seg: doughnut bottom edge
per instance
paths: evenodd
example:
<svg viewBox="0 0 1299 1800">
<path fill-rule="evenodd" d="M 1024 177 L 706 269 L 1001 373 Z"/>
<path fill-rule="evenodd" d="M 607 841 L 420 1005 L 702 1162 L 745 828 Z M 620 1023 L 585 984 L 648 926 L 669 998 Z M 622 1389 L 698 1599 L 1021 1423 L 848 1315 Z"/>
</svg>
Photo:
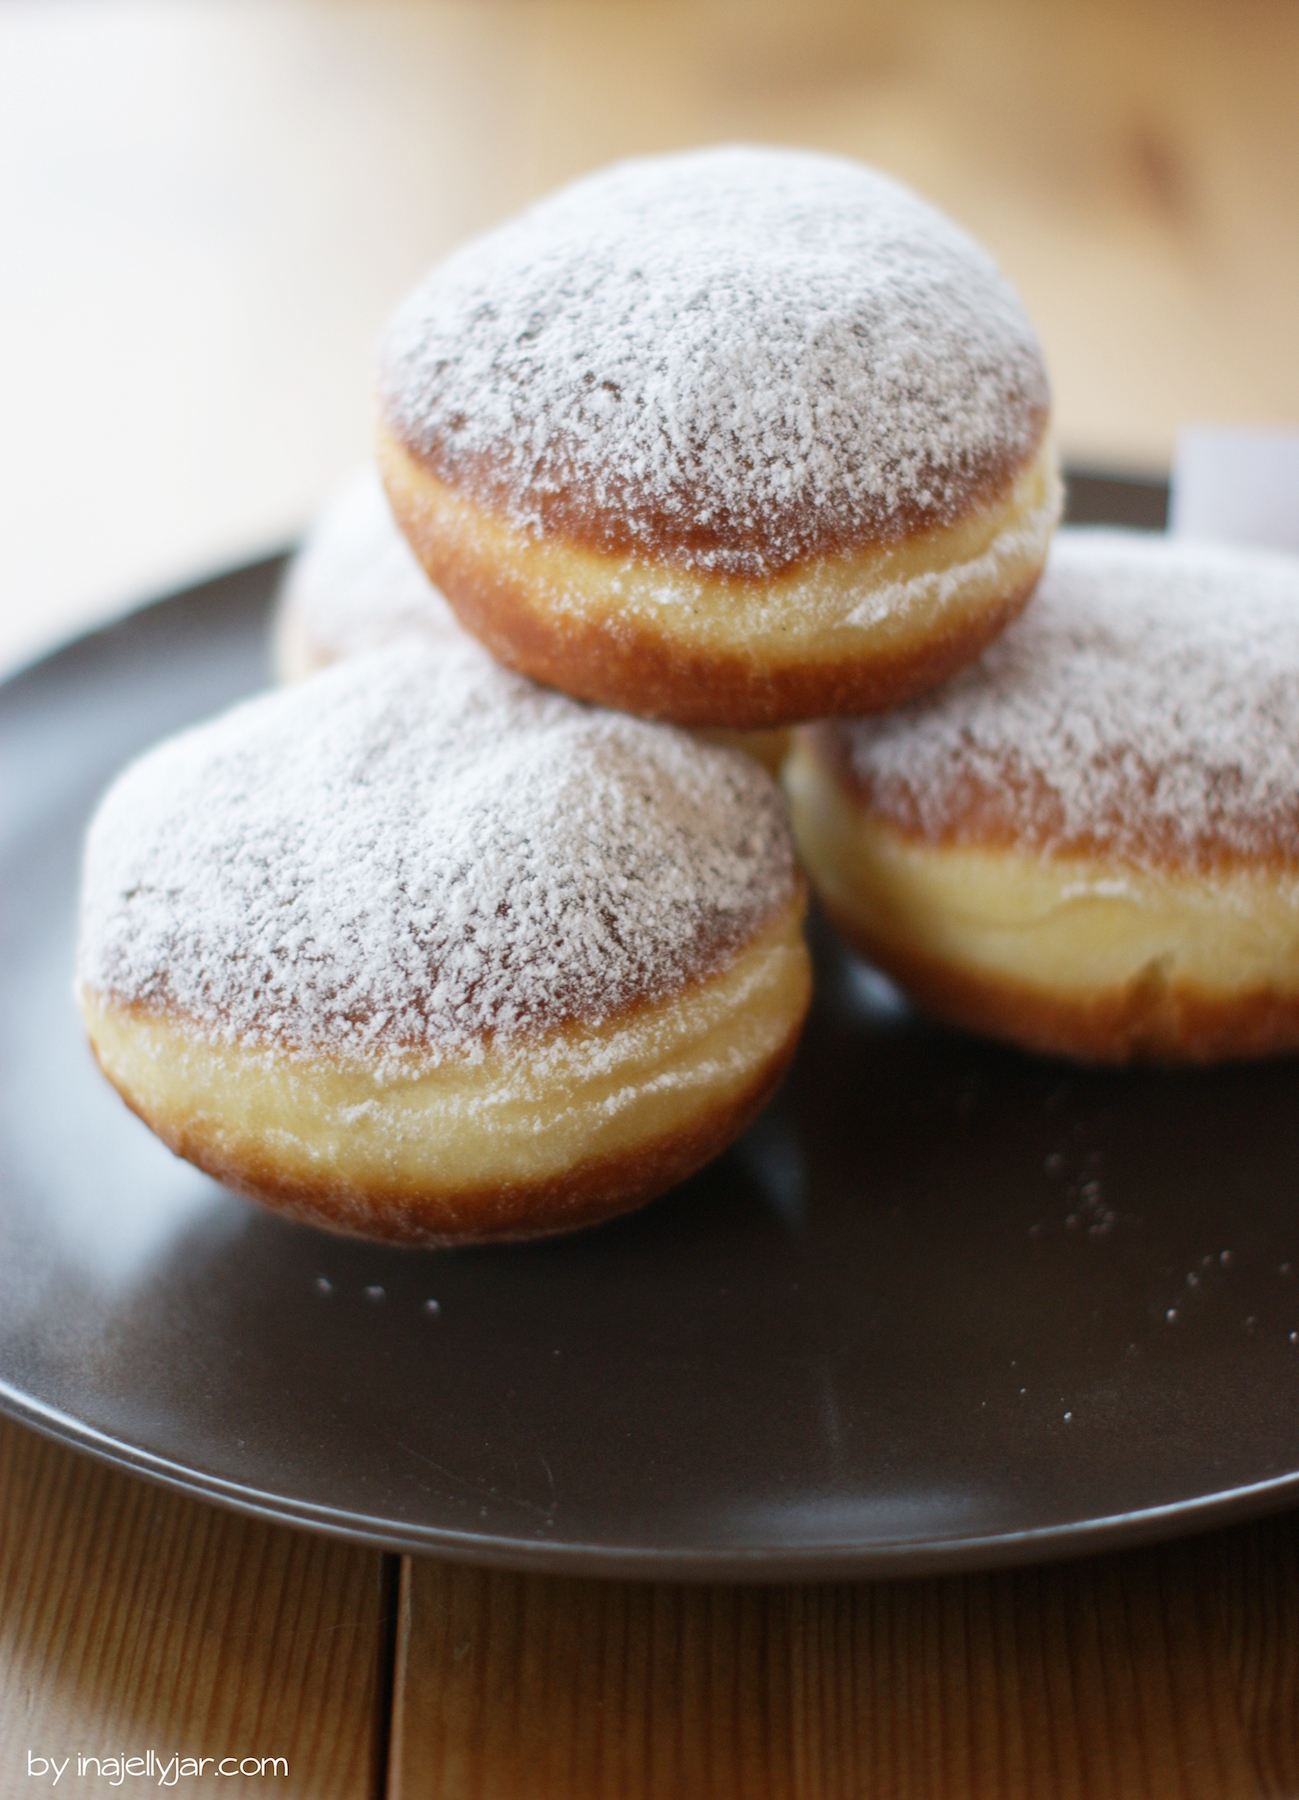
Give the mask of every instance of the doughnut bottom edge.
<svg viewBox="0 0 1299 1800">
<path fill-rule="evenodd" d="M 393 512 L 430 577 L 445 594 L 463 624 L 503 664 L 586 701 L 684 725 L 761 731 L 830 715 L 855 715 L 892 706 L 925 691 L 970 661 L 1023 609 L 1038 584 L 1062 494 L 1050 443 L 1044 439 L 1005 494 L 952 525 L 844 555 L 825 556 L 763 583 L 695 572 L 663 562 L 596 551 L 564 539 L 543 542 L 439 479 L 386 429 L 377 448 Z"/>
<path fill-rule="evenodd" d="M 1299 1049 L 1299 873 L 1243 866 L 1210 874 L 1114 866 L 1097 858 L 1055 857 L 1002 847 L 931 844 L 861 811 L 799 744 L 785 770 L 797 840 L 823 906 L 845 937 L 937 1019 L 1034 1051 L 1097 1063 L 1202 1063 L 1263 1057 Z"/>
<path fill-rule="evenodd" d="M 601 1028 L 573 1027 L 513 1049 L 380 1075 L 365 1067 L 245 1045 L 212 1044 L 183 1020 L 82 991 L 81 1004 L 96 1058 L 125 1101 L 171 1149 L 226 1184 L 294 1218 L 340 1232 L 408 1244 L 441 1245 L 529 1238 L 570 1230 L 631 1210 L 688 1176 L 733 1141 L 774 1091 L 793 1053 L 810 997 L 810 966 L 801 931 L 802 893 L 724 969 L 680 994 L 632 1009 Z"/>
<path fill-rule="evenodd" d="M 1225 1000 L 1171 979 L 1155 959 L 1124 985 L 1086 996 L 1056 994 L 1009 978 L 999 980 L 945 963 L 911 956 L 856 928 L 854 922 L 828 905 L 827 914 L 863 957 L 886 972 L 931 1018 L 1036 1053 L 1092 1064 L 1205 1064 L 1262 1058 L 1299 1050 L 1299 998 L 1265 988 Z"/>
</svg>

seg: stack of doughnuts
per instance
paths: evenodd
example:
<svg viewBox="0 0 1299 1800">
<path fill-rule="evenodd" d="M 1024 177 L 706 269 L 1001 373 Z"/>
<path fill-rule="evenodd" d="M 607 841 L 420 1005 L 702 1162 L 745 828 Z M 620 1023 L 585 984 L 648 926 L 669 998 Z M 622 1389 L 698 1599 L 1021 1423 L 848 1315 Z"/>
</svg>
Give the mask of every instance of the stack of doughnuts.
<svg viewBox="0 0 1299 1800">
<path fill-rule="evenodd" d="M 379 462 L 321 520 L 289 572 L 277 621 L 277 668 L 288 685 L 153 750 L 119 778 L 92 825 L 85 864 L 79 995 L 96 1056 L 127 1101 L 178 1154 L 296 1218 L 399 1242 L 448 1243 L 537 1235 L 607 1218 L 660 1192 L 726 1146 L 771 1093 L 793 1051 L 811 993 L 797 848 L 834 921 L 939 1016 L 1036 1048 L 1097 1058 L 1253 1055 L 1299 1041 L 1299 797 L 1275 733 L 1299 673 L 1299 590 L 1288 567 L 1173 555 L 1126 539 L 1063 534 L 1031 608 L 1060 510 L 1041 351 L 1017 300 L 985 253 L 930 207 L 874 170 L 812 153 L 734 148 L 628 163 L 580 181 L 448 258 L 398 310 L 381 347 Z M 728 734 L 778 764 L 799 727 L 785 771 L 793 818 L 756 760 L 701 738 Z"/>
</svg>

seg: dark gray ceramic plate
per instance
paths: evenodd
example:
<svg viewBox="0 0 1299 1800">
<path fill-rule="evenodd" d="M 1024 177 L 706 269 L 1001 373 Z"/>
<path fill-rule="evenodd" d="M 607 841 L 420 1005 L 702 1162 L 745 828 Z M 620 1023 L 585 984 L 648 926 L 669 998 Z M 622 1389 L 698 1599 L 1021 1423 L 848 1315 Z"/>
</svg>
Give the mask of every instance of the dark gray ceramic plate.
<svg viewBox="0 0 1299 1800">
<path fill-rule="evenodd" d="M 83 1042 L 69 991 L 79 839 L 93 801 L 130 753 L 264 681 L 264 618 L 278 565 L 266 564 L 170 599 L 62 651 L 0 688 L 5 813 L 0 828 L 0 1407 L 73 1445 L 206 1498 L 390 1547 L 583 1572 L 764 1579 L 974 1567 L 1128 1542 L 1299 1499 L 1299 1063 L 1183 1075 L 1079 1073 L 924 1026 L 822 933 L 817 1006 L 786 1089 L 744 1142 L 700 1176 L 635 1217 L 567 1241 L 492 1251 L 411 1254 L 335 1239 L 266 1215 L 170 1158 L 99 1079 Z"/>
</svg>

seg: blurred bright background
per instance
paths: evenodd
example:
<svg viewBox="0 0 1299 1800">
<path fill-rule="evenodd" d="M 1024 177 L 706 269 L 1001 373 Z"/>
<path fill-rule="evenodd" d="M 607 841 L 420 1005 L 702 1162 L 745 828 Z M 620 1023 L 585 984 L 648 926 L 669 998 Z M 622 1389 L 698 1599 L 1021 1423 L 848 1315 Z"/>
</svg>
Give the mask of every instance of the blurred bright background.
<svg viewBox="0 0 1299 1800">
<path fill-rule="evenodd" d="M 621 155 L 733 138 L 807 144 L 854 154 L 890 169 L 944 207 L 990 248 L 1020 291 L 1045 343 L 1065 457 L 1098 470 L 1162 473 L 1186 424 L 1299 425 L 1299 6 L 1278 0 L 894 0 L 693 0 L 0 0 L 0 664 L 7 665 L 112 610 L 290 541 L 334 483 L 367 453 L 372 345 L 392 305 L 442 251 L 571 175 Z"/>
</svg>

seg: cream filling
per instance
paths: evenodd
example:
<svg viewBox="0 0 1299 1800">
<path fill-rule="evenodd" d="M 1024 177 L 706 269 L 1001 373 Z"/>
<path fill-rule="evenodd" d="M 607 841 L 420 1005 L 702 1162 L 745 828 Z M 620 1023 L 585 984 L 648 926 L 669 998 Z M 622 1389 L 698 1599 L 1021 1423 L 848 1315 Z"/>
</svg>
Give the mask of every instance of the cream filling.
<svg viewBox="0 0 1299 1800">
<path fill-rule="evenodd" d="M 796 837 L 814 883 L 832 909 L 880 946 L 996 981 L 1009 980 L 1059 997 L 1082 1000 L 1150 980 L 1199 993 L 1205 999 L 1228 999 L 1260 990 L 1299 995 L 1299 872 L 1260 868 L 1197 873 L 1111 864 L 1092 858 L 1029 853 L 1003 848 L 935 845 L 861 812 L 803 745 L 797 744 L 783 771 Z"/>
<path fill-rule="evenodd" d="M 768 581 L 757 581 L 691 572 L 639 558 L 615 556 L 532 538 L 437 480 L 384 431 L 380 433 L 379 456 L 393 508 L 436 579 L 445 582 L 448 567 L 479 567 L 494 581 L 508 583 L 548 614 L 611 627 L 629 618 L 672 634 L 673 641 L 702 651 L 784 663 L 902 652 L 943 624 L 947 627 L 1022 589 L 1042 568 L 1063 501 L 1053 453 L 1046 439 L 1001 503 L 959 523 L 861 553 L 819 559 Z"/>
<path fill-rule="evenodd" d="M 181 1150 L 212 1145 L 229 1166 L 271 1164 L 284 1176 L 326 1189 L 336 1186 L 440 1196 L 547 1180 L 592 1160 L 628 1155 L 688 1127 L 696 1120 L 741 1098 L 787 1043 L 809 1003 L 810 964 L 802 936 L 802 890 L 770 926 L 714 977 L 605 1027 L 570 1026 L 546 1038 L 422 1067 L 405 1059 L 400 1074 L 386 1078 L 364 1063 L 205 1040 L 182 1021 L 120 1006 L 109 997 L 83 989 L 78 997 L 92 1044 L 108 1078 L 164 1140 Z"/>
</svg>

